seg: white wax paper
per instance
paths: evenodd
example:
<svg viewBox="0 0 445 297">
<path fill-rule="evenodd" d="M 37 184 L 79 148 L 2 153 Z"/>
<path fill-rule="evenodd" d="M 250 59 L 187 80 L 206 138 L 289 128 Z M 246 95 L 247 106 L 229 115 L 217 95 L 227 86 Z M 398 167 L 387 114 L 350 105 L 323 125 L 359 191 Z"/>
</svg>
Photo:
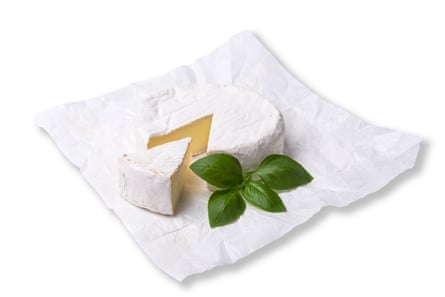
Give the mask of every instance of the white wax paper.
<svg viewBox="0 0 445 297">
<path fill-rule="evenodd" d="M 256 38 L 252 33 L 244 32 L 233 37 L 225 44 L 191 65 L 179 67 L 162 76 L 140 82 L 93 99 L 62 105 L 41 113 L 36 118 L 36 124 L 46 130 L 66 157 L 79 168 L 82 175 L 94 188 L 108 207 L 114 211 L 151 261 L 179 282 L 188 276 L 222 265 L 233 263 L 275 240 L 309 219 L 324 206 L 342 207 L 380 189 L 402 172 L 414 166 L 420 144 L 419 138 L 396 131 L 367 124 L 336 105 L 328 102 L 312 92 L 286 70 Z M 232 84 L 249 88 L 267 97 L 283 114 L 286 128 L 285 137 L 285 153 L 302 163 L 315 178 L 312 183 L 280 195 L 288 209 L 286 213 L 268 213 L 249 206 L 238 222 L 221 228 L 210 229 L 207 217 L 207 202 L 209 193 L 205 184 L 191 174 L 175 216 L 163 216 L 133 206 L 119 196 L 117 177 L 117 155 L 135 151 L 134 118 L 138 99 L 158 90 L 197 83 Z"/>
</svg>

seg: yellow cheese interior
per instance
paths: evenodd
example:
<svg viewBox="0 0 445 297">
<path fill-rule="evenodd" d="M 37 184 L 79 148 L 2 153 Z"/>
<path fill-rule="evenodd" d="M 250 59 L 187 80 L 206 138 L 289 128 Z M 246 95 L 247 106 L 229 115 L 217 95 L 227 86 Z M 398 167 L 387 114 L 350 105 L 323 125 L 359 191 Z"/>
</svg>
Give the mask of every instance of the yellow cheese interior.
<svg viewBox="0 0 445 297">
<path fill-rule="evenodd" d="M 186 137 L 191 137 L 192 139 L 190 146 L 191 153 L 194 155 L 200 154 L 206 152 L 209 139 L 210 131 L 212 120 L 213 115 L 209 115 L 198 119 L 174 130 L 168 133 L 163 135 L 150 137 L 149 142 L 148 140 L 147 148 L 151 148 L 168 142 L 179 140 Z"/>
</svg>

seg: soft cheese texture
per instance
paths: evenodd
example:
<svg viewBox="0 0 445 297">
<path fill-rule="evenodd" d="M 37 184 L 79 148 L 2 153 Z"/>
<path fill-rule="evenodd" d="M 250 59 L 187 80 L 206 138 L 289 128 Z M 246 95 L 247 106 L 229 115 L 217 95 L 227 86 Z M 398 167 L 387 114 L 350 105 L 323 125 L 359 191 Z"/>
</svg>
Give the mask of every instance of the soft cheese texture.
<svg viewBox="0 0 445 297">
<path fill-rule="evenodd" d="M 181 140 L 175 141 L 133 154 L 126 154 L 119 158 L 119 187 L 121 196 L 128 201 L 133 204 L 161 214 L 173 215 L 179 197 L 186 177 L 191 158 L 190 142 L 191 138 L 186 138 Z"/>
<path fill-rule="evenodd" d="M 190 151 L 191 149 L 193 155 L 201 154 L 207 151 L 207 148 L 209 139 L 212 120 L 213 115 L 209 115 L 198 119 L 181 127 L 175 129 L 167 134 L 158 136 L 154 136 L 150 138 L 146 148 L 154 147 L 165 143 L 173 141 L 178 140 L 185 137 L 191 137 L 192 139 L 190 146 Z"/>
<path fill-rule="evenodd" d="M 225 85 L 209 85 L 193 85 L 177 88 L 172 88 L 148 97 L 142 100 L 136 125 L 138 129 L 137 134 L 140 143 L 147 143 L 148 139 L 155 138 L 172 132 L 179 128 L 210 114 L 213 115 L 212 124 L 207 149 L 207 153 L 222 152 L 231 154 L 238 158 L 245 169 L 253 169 L 266 155 L 283 152 L 284 138 L 284 123 L 280 113 L 267 99 L 256 93 L 245 88 Z M 205 134 L 193 133 L 190 137 L 207 138 Z"/>
</svg>

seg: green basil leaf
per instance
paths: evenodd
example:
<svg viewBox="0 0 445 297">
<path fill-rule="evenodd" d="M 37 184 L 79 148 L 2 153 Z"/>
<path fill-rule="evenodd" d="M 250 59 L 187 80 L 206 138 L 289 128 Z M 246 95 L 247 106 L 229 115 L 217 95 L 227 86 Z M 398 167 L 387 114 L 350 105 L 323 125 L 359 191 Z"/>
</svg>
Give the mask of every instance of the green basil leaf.
<svg viewBox="0 0 445 297">
<path fill-rule="evenodd" d="M 235 222 L 245 211 L 246 205 L 244 201 L 240 195 L 238 189 L 229 189 L 223 190 L 215 191 L 211 196 L 208 203 L 208 214 L 210 226 L 213 228 L 215 227 L 222 226 Z"/>
<path fill-rule="evenodd" d="M 313 177 L 305 170 L 303 166 L 294 160 L 284 155 L 270 155 L 264 159 L 256 170 L 254 174 L 260 176 L 264 183 L 272 189 L 279 190 L 289 190 L 308 183 L 313 180 Z"/>
<path fill-rule="evenodd" d="M 220 188 L 231 188 L 235 187 L 241 183 L 243 179 L 241 166 L 239 161 L 234 157 L 230 155 L 226 154 L 212 154 L 194 162 L 190 167 L 193 172 L 210 184 Z"/>
<path fill-rule="evenodd" d="M 285 212 L 286 208 L 282 201 L 276 192 L 272 190 L 264 184 L 260 182 L 253 181 L 249 181 L 242 191 L 242 197 L 246 200 L 251 204 L 263 210 L 271 212 Z"/>
</svg>

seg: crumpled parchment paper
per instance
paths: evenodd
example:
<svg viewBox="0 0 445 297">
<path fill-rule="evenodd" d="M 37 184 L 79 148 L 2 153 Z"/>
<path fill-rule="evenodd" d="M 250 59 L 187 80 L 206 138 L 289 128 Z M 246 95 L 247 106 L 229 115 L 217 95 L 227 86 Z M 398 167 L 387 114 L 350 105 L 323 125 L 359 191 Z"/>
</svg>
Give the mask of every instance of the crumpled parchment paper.
<svg viewBox="0 0 445 297">
<path fill-rule="evenodd" d="M 243 32 L 234 36 L 225 44 L 191 65 L 175 68 L 165 75 L 140 82 L 93 99 L 58 106 L 36 115 L 36 124 L 46 130 L 66 157 L 79 168 L 82 175 L 94 188 L 107 206 L 113 210 L 152 262 L 174 278 L 180 281 L 189 276 L 222 265 L 233 263 L 275 240 L 309 219 L 324 206 L 343 207 L 380 189 L 402 172 L 414 166 L 421 140 L 417 137 L 396 131 L 367 124 L 353 115 L 313 93 L 287 71 L 257 39 L 252 33 Z M 155 214 L 131 205 L 119 196 L 117 178 L 117 155 L 135 151 L 134 118 L 138 100 L 147 94 L 167 88 L 196 83 L 232 84 L 249 88 L 268 98 L 283 114 L 286 128 L 285 137 L 285 153 L 302 163 L 315 178 L 310 184 L 280 195 L 288 209 L 286 213 L 267 213 L 248 206 L 245 213 L 237 223 L 220 228 L 210 229 L 207 218 L 207 202 L 209 195 L 207 188 L 198 178 L 191 176 L 178 207 L 177 215 L 172 217 Z"/>
</svg>

